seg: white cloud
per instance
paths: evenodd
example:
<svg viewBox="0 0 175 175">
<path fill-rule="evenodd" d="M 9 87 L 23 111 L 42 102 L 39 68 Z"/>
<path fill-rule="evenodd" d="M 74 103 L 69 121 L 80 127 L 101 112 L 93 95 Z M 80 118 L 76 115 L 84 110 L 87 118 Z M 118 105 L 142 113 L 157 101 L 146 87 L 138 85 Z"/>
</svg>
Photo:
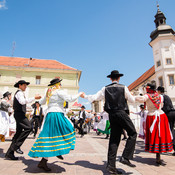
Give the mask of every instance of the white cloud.
<svg viewBox="0 0 175 175">
<path fill-rule="evenodd" d="M 0 0 L 0 9 L 7 9 L 6 4 L 6 0 L 2 0 L 1 2 Z"/>
</svg>

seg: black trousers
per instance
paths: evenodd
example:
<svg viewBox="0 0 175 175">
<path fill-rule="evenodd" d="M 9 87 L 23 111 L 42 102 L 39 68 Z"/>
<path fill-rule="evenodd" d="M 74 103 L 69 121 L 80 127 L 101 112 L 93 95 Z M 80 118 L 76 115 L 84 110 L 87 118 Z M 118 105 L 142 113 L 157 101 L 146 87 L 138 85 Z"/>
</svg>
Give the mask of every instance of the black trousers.
<svg viewBox="0 0 175 175">
<path fill-rule="evenodd" d="M 29 121 L 25 116 L 25 113 L 21 112 L 14 112 L 14 117 L 16 121 L 16 132 L 12 140 L 12 142 L 7 152 L 7 154 L 14 154 L 14 150 L 15 151 L 20 148 L 22 144 L 23 144 L 25 140 L 28 136 L 31 130 L 31 125 Z"/>
<path fill-rule="evenodd" d="M 174 128 L 175 122 L 175 111 L 170 111 L 170 112 L 166 114 L 168 118 L 170 127 L 173 137 L 173 148 L 175 152 L 175 132 Z"/>
<path fill-rule="evenodd" d="M 126 112 L 124 111 L 118 111 L 114 113 L 109 113 L 109 119 L 111 128 L 111 132 L 110 137 L 108 151 L 108 165 L 115 167 L 116 157 L 117 152 L 119 144 L 121 139 L 121 135 L 123 131 L 123 129 L 127 132 L 128 138 L 126 142 L 125 148 L 124 148 L 122 156 L 123 157 L 127 159 L 132 159 L 134 154 L 135 146 L 136 141 L 137 133 L 133 124 L 130 118 Z"/>
<path fill-rule="evenodd" d="M 77 123 L 78 124 L 76 124 L 80 134 L 83 135 L 84 135 L 84 132 L 82 127 L 84 123 L 84 119 L 80 118 Z M 80 124 L 80 126 L 77 125 Z"/>
<path fill-rule="evenodd" d="M 34 136 L 36 136 L 38 129 L 39 126 L 40 128 L 40 116 L 34 116 L 30 121 L 31 126 L 34 134 Z"/>
</svg>

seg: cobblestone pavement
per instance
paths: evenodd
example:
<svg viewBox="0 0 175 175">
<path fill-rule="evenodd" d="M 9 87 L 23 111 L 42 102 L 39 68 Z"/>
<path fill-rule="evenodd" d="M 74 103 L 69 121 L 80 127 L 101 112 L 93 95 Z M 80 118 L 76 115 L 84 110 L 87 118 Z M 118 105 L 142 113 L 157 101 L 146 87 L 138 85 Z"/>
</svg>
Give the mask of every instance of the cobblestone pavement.
<svg viewBox="0 0 175 175">
<path fill-rule="evenodd" d="M 107 157 L 108 139 L 104 139 L 105 137 L 104 135 L 98 136 L 93 132 L 89 133 L 91 134 L 85 135 L 82 139 L 78 134 L 76 141 L 76 146 L 75 150 L 70 152 L 70 154 L 64 156 L 64 160 L 60 160 L 55 157 L 49 158 L 48 165 L 52 170 L 52 171 L 46 174 L 81 175 L 106 175 L 108 174 L 105 168 L 106 164 Z M 142 139 L 137 139 L 135 154 L 132 163 L 136 164 L 136 168 L 131 168 L 127 166 L 122 164 L 118 161 L 122 153 L 123 148 L 125 144 L 125 141 L 121 141 L 117 156 L 116 167 L 124 173 L 122 174 L 131 175 L 171 175 L 175 174 L 175 157 L 170 153 L 165 154 L 161 155 L 162 159 L 167 163 L 165 166 L 156 166 L 155 161 L 155 154 L 148 153 L 144 152 L 144 143 Z M 10 138 L 4 142 L 0 142 L 0 175 L 15 175 L 32 174 L 43 175 L 47 173 L 42 170 L 38 168 L 37 165 L 41 158 L 31 158 L 27 155 L 29 150 L 33 144 L 35 140 L 30 135 L 27 140 L 26 140 L 21 148 L 24 152 L 23 156 L 15 154 L 21 158 L 17 161 L 12 161 L 3 159 L 5 154 L 11 142 Z"/>
</svg>

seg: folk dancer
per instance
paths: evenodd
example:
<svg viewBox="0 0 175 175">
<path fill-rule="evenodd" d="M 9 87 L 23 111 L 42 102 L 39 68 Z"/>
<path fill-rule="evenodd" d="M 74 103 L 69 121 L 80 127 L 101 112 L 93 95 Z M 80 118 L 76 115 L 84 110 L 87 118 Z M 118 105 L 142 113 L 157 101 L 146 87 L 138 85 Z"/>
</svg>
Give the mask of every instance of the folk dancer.
<svg viewBox="0 0 175 175">
<path fill-rule="evenodd" d="M 3 143 L 5 141 L 5 137 L 8 137 L 9 135 L 9 115 L 8 113 L 11 107 L 11 104 L 9 102 L 11 99 L 11 93 L 7 91 L 7 92 L 3 94 L 3 97 L 0 103 L 0 139 Z"/>
<path fill-rule="evenodd" d="M 143 96 L 139 96 L 135 97 L 135 100 L 141 102 L 141 103 L 146 102 L 146 104 L 148 112 L 146 120 L 146 128 L 145 147 L 145 151 L 152 153 L 156 153 L 156 164 L 159 165 L 164 165 L 164 163 L 160 158 L 160 153 L 167 152 L 171 152 L 173 148 L 172 137 L 172 136 L 169 125 L 167 116 L 166 115 L 161 109 L 163 105 L 163 96 L 158 94 L 156 91 L 156 88 L 154 84 L 152 84 L 148 83 L 146 89 L 147 93 Z"/>
<path fill-rule="evenodd" d="M 128 137 L 120 162 L 127 165 L 131 167 L 135 167 L 135 165 L 130 162 L 130 159 L 132 159 L 134 153 L 137 134 L 137 133 L 133 124 L 130 118 L 126 112 L 127 104 L 127 100 L 131 102 L 135 102 L 135 99 L 131 94 L 126 86 L 119 84 L 120 77 L 124 75 L 120 73 L 116 70 L 114 70 L 107 77 L 111 79 L 112 83 L 113 84 L 107 85 L 109 86 L 104 87 L 94 95 L 86 95 L 84 94 L 81 96 L 87 99 L 91 102 L 100 100 L 105 99 L 105 105 L 104 109 L 109 115 L 109 119 L 111 127 L 111 133 L 109 143 L 108 153 L 107 170 L 111 173 L 116 173 L 121 174 L 123 173 L 116 169 L 116 164 L 115 166 L 116 159 L 116 155 L 118 147 L 120 142 L 121 136 L 123 129 L 127 130 Z"/>
<path fill-rule="evenodd" d="M 158 94 L 161 94 L 162 95 L 164 100 L 163 101 L 163 105 L 162 109 L 167 116 L 169 121 L 170 128 L 173 136 L 173 147 L 174 153 L 171 155 L 175 156 L 175 129 L 174 131 L 175 123 L 175 110 L 173 106 L 172 102 L 169 96 L 164 94 L 165 91 L 164 88 L 165 87 L 159 86 L 157 89 Z"/>
<path fill-rule="evenodd" d="M 30 83 L 25 81 L 26 80 L 21 80 L 16 83 L 15 83 L 14 87 L 18 88 L 14 96 L 13 106 L 14 112 L 14 117 L 16 121 L 16 132 L 12 140 L 12 142 L 5 156 L 7 159 L 14 160 L 19 160 L 17 159 L 19 158 L 14 156 L 14 151 L 15 151 L 19 154 L 23 154 L 23 152 L 20 148 L 23 143 L 28 136 L 31 130 L 31 126 L 29 121 L 25 115 L 26 113 L 26 104 L 31 102 L 35 100 L 35 99 L 39 99 L 42 97 L 38 95 L 35 96 L 35 97 L 27 99 L 26 100 L 25 95 L 24 93 L 27 87 Z"/>
<path fill-rule="evenodd" d="M 43 98 L 38 102 L 41 104 L 45 104 L 45 102 L 48 106 L 47 112 L 43 125 L 42 129 L 38 137 L 33 146 L 29 152 L 29 156 L 34 158 L 38 157 L 42 157 L 41 161 L 39 162 L 38 167 L 43 169 L 46 171 L 51 171 L 51 170 L 47 165 L 48 157 L 58 157 L 59 159 L 63 159 L 62 155 L 68 154 L 70 151 L 74 149 L 75 145 L 75 130 L 73 126 L 64 113 L 64 106 L 63 108 L 64 101 L 72 102 L 78 99 L 78 98 L 82 93 L 77 94 L 72 96 L 67 94 L 64 90 L 61 90 L 61 82 L 62 80 L 58 78 L 54 78 L 56 79 L 51 80 L 46 94 L 44 98 Z"/>
<path fill-rule="evenodd" d="M 32 131 L 34 135 L 34 139 L 35 138 L 38 131 L 38 128 L 40 128 L 42 123 L 43 117 L 43 110 L 41 106 L 40 108 L 40 105 L 38 101 L 36 101 L 35 104 L 33 115 L 32 119 L 30 121 L 32 127 Z"/>
<path fill-rule="evenodd" d="M 132 113 L 140 116 L 140 123 L 139 136 L 138 137 L 142 139 L 145 139 L 145 125 L 147 114 L 147 110 L 146 112 L 144 104 L 142 104 L 138 107 L 140 107 L 140 111 L 138 112 L 130 112 Z"/>
</svg>

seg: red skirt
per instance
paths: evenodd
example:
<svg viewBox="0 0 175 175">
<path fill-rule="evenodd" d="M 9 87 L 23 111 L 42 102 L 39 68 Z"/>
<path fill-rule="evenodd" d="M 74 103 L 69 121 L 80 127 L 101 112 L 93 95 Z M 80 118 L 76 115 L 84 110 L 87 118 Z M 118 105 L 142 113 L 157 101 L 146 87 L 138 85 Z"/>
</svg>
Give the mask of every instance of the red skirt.
<svg viewBox="0 0 175 175">
<path fill-rule="evenodd" d="M 151 127 L 153 122 L 155 118 L 155 116 L 149 116 L 148 114 L 146 121 L 146 129 L 145 146 L 145 151 L 147 151 L 153 153 L 171 152 L 173 148 L 172 137 L 172 136 L 169 125 L 168 119 L 166 115 L 167 114 L 161 114 L 159 118 L 158 116 L 153 129 L 151 133 L 150 128 Z"/>
</svg>

